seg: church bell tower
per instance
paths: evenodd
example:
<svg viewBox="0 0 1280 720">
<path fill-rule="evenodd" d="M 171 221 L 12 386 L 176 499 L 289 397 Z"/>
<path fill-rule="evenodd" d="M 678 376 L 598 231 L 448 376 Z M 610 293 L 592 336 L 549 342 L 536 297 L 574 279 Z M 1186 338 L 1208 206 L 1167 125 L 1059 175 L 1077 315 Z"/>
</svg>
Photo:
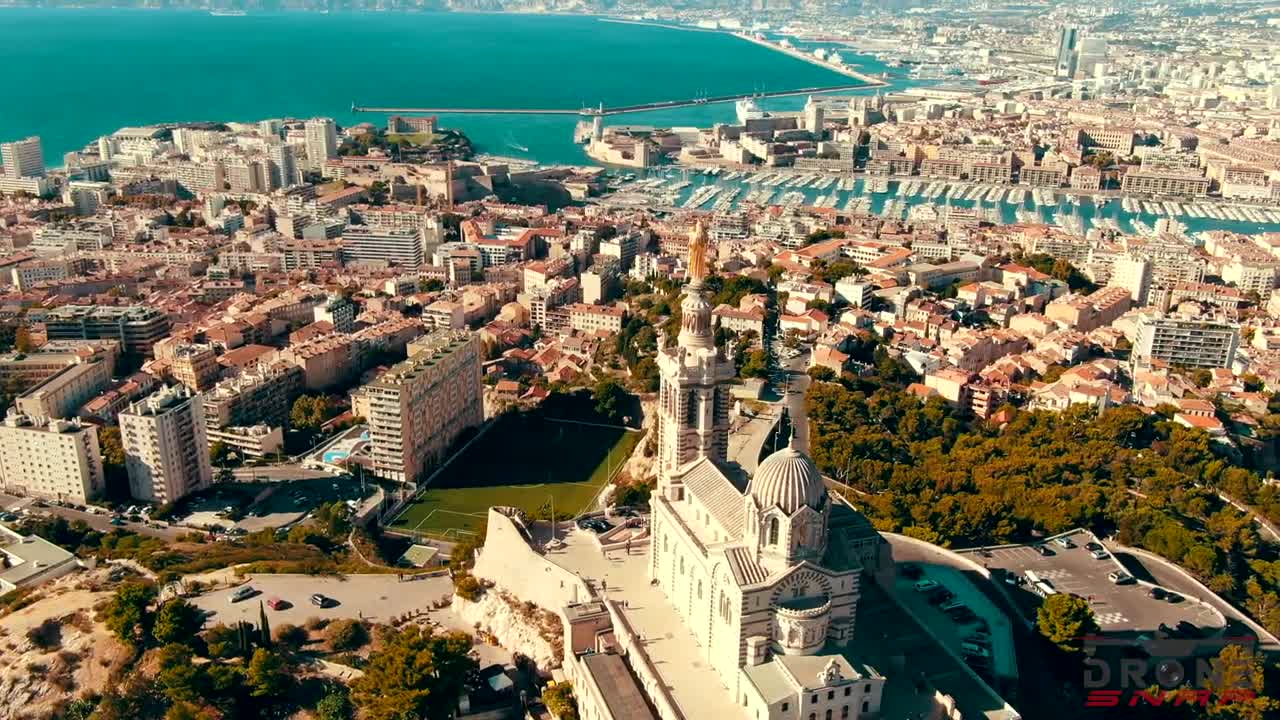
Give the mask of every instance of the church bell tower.
<svg viewBox="0 0 1280 720">
<path fill-rule="evenodd" d="M 707 237 L 704 225 L 699 221 L 691 234 L 688 251 L 687 273 L 688 279 L 681 305 L 680 331 L 675 346 L 663 349 L 657 359 L 661 379 L 658 401 L 658 491 L 670 499 L 679 499 L 681 490 L 673 475 L 685 465 L 704 457 L 721 464 L 726 460 L 731 399 L 727 383 L 735 375 L 733 366 L 716 346 L 712 324 L 712 305 L 705 295 L 704 284 L 707 273 Z"/>
</svg>

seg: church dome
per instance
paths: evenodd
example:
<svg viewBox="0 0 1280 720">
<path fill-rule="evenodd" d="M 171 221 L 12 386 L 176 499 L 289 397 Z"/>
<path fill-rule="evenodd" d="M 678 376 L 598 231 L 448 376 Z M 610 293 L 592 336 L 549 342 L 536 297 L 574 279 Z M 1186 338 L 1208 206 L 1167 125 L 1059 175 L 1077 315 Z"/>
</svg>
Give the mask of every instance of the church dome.
<svg viewBox="0 0 1280 720">
<path fill-rule="evenodd" d="M 802 507 L 807 506 L 819 511 L 826 503 L 826 489 L 820 472 L 810 457 L 792 445 L 771 455 L 760 464 L 749 484 L 748 491 L 763 511 L 777 505 L 789 517 Z"/>
</svg>

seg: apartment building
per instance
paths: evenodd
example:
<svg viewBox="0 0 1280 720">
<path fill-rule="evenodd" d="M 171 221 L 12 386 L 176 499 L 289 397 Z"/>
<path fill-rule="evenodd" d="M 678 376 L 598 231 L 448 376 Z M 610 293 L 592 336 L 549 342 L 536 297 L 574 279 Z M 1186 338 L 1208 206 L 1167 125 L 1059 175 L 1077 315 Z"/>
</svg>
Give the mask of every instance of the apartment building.
<svg viewBox="0 0 1280 720">
<path fill-rule="evenodd" d="M 74 416 L 82 405 L 94 397 L 111 383 L 111 363 L 99 360 L 68 365 L 50 377 L 24 392 L 15 399 L 15 406 L 18 412 L 38 422 Z"/>
<path fill-rule="evenodd" d="M 422 233 L 419 229 L 397 228 L 375 228 L 367 226 L 347 226 L 343 232 L 341 243 L 343 261 L 347 263 L 363 262 L 372 263 L 385 263 L 405 268 L 418 268 L 424 264 L 425 250 Z"/>
<path fill-rule="evenodd" d="M 1126 193 L 1136 193 L 1174 197 L 1201 197 L 1207 195 L 1210 187 L 1210 180 L 1199 173 L 1170 170 L 1152 171 L 1140 170 L 1127 172 L 1121 177 L 1121 190 Z"/>
<path fill-rule="evenodd" d="M 49 340 L 92 340 L 107 339 L 120 341 L 126 354 L 150 355 L 154 344 L 168 335 L 171 325 L 168 315 L 157 309 L 149 306 L 113 306 L 65 305 L 49 311 L 45 316 L 46 334 Z"/>
<path fill-rule="evenodd" d="M 171 372 L 175 380 L 193 391 L 202 392 L 213 387 L 221 375 L 223 368 L 217 361 L 217 353 L 212 345 L 204 344 L 181 345 L 173 350 L 171 362 Z"/>
<path fill-rule="evenodd" d="M 42 177 L 46 174 L 40 137 L 32 136 L 22 140 L 0 143 L 0 157 L 2 157 L 4 174 L 11 178 L 23 178 Z"/>
<path fill-rule="evenodd" d="M 213 480 L 201 396 L 180 385 L 161 389 L 118 414 L 130 486 L 130 495 L 139 500 L 162 504 L 175 502 L 188 494 L 208 487 Z"/>
<path fill-rule="evenodd" d="M 625 315 L 624 309 L 616 306 L 605 306 L 579 303 L 569 305 L 566 309 L 569 313 L 570 327 L 575 330 L 590 333 L 598 331 L 609 333 L 617 333 L 621 331 Z"/>
<path fill-rule="evenodd" d="M 462 432 L 483 422 L 481 367 L 482 353 L 478 336 L 465 331 L 441 330 L 413 341 L 409 346 L 410 358 L 394 366 L 363 388 L 369 406 L 370 450 L 371 468 L 378 476 L 404 483 L 419 483 L 443 459 L 446 451 Z"/>
<path fill-rule="evenodd" d="M 1239 326 L 1229 323 L 1188 318 L 1171 315 L 1145 315 L 1140 318 L 1132 351 L 1132 362 L 1135 368 L 1150 367 L 1155 361 L 1172 367 L 1231 368 L 1239 342 Z"/>
<path fill-rule="evenodd" d="M 103 467 L 96 427 L 73 420 L 56 419 L 44 421 L 13 412 L 0 423 L 0 480 L 7 493 L 71 502 L 84 503 L 100 495 L 104 489 Z"/>
<path fill-rule="evenodd" d="M 101 361 L 106 364 L 108 376 L 113 374 L 116 361 L 120 353 L 120 343 L 116 341 L 79 342 L 58 340 L 47 342 L 44 346 L 27 353 L 11 353 L 0 355 L 0 384 L 13 384 L 26 387 L 42 382 L 74 364 Z"/>
</svg>

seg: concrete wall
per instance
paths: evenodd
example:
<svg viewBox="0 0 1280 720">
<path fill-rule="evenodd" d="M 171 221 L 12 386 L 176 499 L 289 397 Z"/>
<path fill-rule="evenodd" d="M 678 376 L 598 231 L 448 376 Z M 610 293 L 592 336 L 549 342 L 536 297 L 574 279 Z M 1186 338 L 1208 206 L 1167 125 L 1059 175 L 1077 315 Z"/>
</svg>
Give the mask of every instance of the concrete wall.
<svg viewBox="0 0 1280 720">
<path fill-rule="evenodd" d="M 549 561 L 530 547 L 521 525 L 499 509 L 491 508 L 488 515 L 486 541 L 483 548 L 478 553 L 473 575 L 490 581 L 521 599 L 533 602 L 543 609 L 558 613 L 569 604 L 585 601 L 591 597 L 591 591 L 583 580 L 573 573 Z"/>
</svg>

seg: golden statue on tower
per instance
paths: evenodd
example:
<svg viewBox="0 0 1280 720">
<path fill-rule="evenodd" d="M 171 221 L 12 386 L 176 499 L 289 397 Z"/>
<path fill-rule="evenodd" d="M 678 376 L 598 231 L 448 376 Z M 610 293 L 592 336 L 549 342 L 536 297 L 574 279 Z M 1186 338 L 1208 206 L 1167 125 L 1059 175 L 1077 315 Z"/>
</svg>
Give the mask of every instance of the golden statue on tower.
<svg viewBox="0 0 1280 720">
<path fill-rule="evenodd" d="M 688 278 L 691 283 L 701 283 L 707 275 L 706 256 L 708 243 L 705 226 L 702 220 L 697 220 L 690 236 L 690 241 L 688 247 Z"/>
</svg>

